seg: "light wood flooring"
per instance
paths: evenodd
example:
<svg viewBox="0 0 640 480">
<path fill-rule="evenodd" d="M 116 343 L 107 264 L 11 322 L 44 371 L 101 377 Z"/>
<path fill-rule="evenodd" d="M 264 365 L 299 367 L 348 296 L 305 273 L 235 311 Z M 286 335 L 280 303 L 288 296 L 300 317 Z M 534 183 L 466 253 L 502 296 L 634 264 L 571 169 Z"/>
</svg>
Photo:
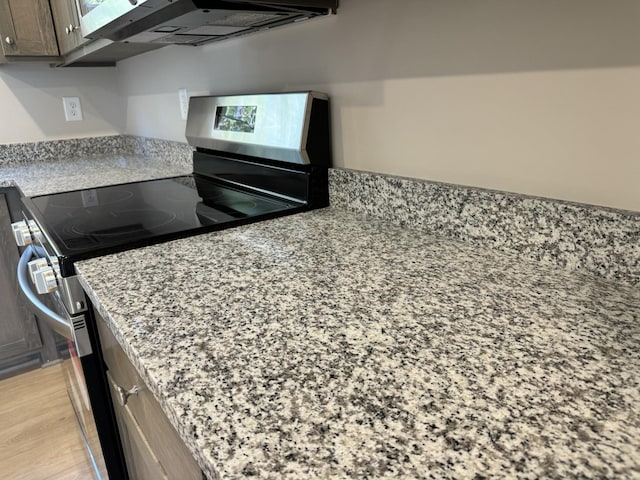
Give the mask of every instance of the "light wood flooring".
<svg viewBox="0 0 640 480">
<path fill-rule="evenodd" d="M 88 460 L 85 453 L 73 410 L 68 399 L 61 364 L 43 369 L 39 369 L 0 381 L 0 479 L 23 480 L 83 480 L 93 478 Z"/>
</svg>

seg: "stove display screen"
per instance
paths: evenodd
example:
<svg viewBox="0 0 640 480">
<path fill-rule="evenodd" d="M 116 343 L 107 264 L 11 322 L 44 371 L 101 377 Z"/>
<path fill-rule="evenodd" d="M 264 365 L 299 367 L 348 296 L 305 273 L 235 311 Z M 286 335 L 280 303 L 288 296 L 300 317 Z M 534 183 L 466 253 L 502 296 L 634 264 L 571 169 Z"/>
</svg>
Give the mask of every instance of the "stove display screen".
<svg viewBox="0 0 640 480">
<path fill-rule="evenodd" d="M 214 125 L 214 130 L 237 132 L 253 133 L 255 129 L 257 106 L 217 106 Z"/>
</svg>

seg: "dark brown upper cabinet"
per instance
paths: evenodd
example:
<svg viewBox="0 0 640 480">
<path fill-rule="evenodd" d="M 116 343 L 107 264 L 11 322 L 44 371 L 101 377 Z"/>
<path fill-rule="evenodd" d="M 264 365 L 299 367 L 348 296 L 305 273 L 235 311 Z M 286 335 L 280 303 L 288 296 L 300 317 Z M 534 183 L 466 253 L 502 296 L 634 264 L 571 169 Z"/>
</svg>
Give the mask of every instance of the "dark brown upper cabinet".
<svg viewBox="0 0 640 480">
<path fill-rule="evenodd" d="M 2 54 L 8 61 L 30 58 L 37 59 L 43 57 L 59 57 L 58 45 L 54 29 L 49 0 L 0 0 L 0 42 L 2 46 Z"/>
<path fill-rule="evenodd" d="M 74 0 L 50 0 L 50 1 L 60 53 L 63 56 L 86 43 L 88 40 L 83 37 L 81 31 L 77 8 Z"/>
</svg>

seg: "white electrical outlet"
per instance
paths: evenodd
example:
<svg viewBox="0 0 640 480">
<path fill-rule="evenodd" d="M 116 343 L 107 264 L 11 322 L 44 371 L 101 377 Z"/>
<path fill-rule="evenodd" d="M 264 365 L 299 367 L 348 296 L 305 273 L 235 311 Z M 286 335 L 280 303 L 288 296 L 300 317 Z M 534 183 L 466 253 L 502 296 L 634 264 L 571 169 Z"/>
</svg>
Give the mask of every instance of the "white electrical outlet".
<svg viewBox="0 0 640 480">
<path fill-rule="evenodd" d="M 189 98 L 188 93 L 186 88 L 180 88 L 178 91 L 180 110 L 182 120 L 186 120 L 187 118 L 189 103 Z"/>
<path fill-rule="evenodd" d="M 80 101 L 80 97 L 63 97 L 63 102 L 65 117 L 66 121 L 82 121 L 83 119 Z"/>
</svg>

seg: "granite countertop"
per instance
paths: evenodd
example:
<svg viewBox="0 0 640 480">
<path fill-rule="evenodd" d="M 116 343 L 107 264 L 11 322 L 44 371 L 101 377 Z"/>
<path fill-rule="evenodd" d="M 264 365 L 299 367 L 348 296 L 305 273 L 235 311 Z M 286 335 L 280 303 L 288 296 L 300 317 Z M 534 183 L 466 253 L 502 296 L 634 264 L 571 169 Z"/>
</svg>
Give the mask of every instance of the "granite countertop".
<svg viewBox="0 0 640 480">
<path fill-rule="evenodd" d="M 481 247 L 443 239 L 333 207 L 86 261 L 78 263 L 82 282 L 130 358 L 209 478 L 496 478 L 640 478 L 640 293 L 637 288 L 579 273 L 572 273 Z M 0 187 L 17 185 L 28 196 L 191 173 L 191 168 L 137 156 L 118 156 L 0 168 Z"/>
<path fill-rule="evenodd" d="M 129 155 L 97 156 L 93 158 L 71 159 L 62 161 L 42 162 L 23 165 L 0 167 L 0 187 L 18 186 L 26 196 L 33 196 L 86 188 L 93 188 L 113 184 L 161 178 L 171 176 L 186 175 L 192 173 L 192 164 L 171 164 L 159 158 Z"/>
<path fill-rule="evenodd" d="M 638 289 L 579 273 L 571 273 L 480 247 L 442 239 L 334 208 L 329 208 L 80 262 L 81 281 L 124 349 L 209 478 L 328 479 L 359 478 L 640 478 L 640 293 Z"/>
</svg>

